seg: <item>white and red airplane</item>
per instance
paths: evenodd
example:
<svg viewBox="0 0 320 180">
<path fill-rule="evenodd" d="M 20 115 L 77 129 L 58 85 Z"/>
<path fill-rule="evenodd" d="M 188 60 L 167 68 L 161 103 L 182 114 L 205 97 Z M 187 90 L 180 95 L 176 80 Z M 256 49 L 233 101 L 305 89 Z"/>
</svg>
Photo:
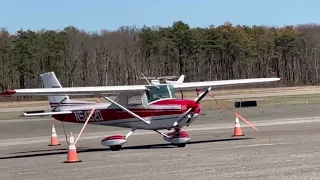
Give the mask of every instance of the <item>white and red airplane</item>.
<svg viewBox="0 0 320 180">
<path fill-rule="evenodd" d="M 47 96 L 51 107 L 51 112 L 42 112 L 24 113 L 24 116 L 50 116 L 59 121 L 77 123 L 85 123 L 78 136 L 77 141 L 87 123 L 120 127 L 131 129 L 127 135 L 115 135 L 104 138 L 101 142 L 102 145 L 109 147 L 113 150 L 120 150 L 122 146 L 126 143 L 129 136 L 137 129 L 148 130 L 154 131 L 162 135 L 164 140 L 180 147 L 184 147 L 190 138 L 187 132 L 180 129 L 191 124 L 192 124 L 199 114 L 201 110 L 200 102 L 212 88 L 217 87 L 246 84 L 261 83 L 279 81 L 281 78 L 262 78 L 196 82 L 181 83 L 181 82 L 166 84 L 111 86 L 77 87 L 67 87 L 63 88 L 53 72 L 49 72 L 40 75 L 45 88 L 23 89 L 15 89 L 7 90 L 1 93 L 2 96 Z M 202 89 L 208 88 L 200 94 L 196 99 L 178 99 L 175 95 L 175 91 Z M 69 95 L 92 95 L 98 97 L 96 102 L 88 102 L 69 99 Z M 135 96 L 140 96 L 141 104 L 137 104 L 129 101 Z M 173 132 L 166 134 L 158 130 L 170 130 L 174 128 Z M 100 97 L 111 103 L 99 103 Z M 108 97 L 111 93 L 117 95 L 114 100 Z"/>
<path fill-rule="evenodd" d="M 152 83 L 153 85 L 160 84 L 170 84 L 183 83 L 184 81 L 185 75 L 181 75 L 180 77 L 174 76 L 169 76 L 153 77 L 146 77 L 142 74 L 143 77 L 140 77 L 140 79 L 147 80 L 150 86 Z M 175 81 L 172 80 L 173 79 L 175 79 L 175 78 L 179 78 Z M 167 79 L 171 79 L 170 81 Z M 149 82 L 148 80 L 150 80 L 150 84 Z"/>
</svg>

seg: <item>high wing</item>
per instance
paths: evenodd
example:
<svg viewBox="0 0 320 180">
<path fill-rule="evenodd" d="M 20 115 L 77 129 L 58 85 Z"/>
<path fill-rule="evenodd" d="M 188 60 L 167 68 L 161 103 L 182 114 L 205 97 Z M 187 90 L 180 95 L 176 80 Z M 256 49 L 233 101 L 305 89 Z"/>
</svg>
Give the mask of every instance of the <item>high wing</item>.
<svg viewBox="0 0 320 180">
<path fill-rule="evenodd" d="M 5 91 L 0 94 L 0 95 L 5 96 L 38 96 L 59 95 L 103 95 L 115 93 L 115 94 L 127 92 L 133 93 L 138 92 L 142 92 L 147 89 L 145 85 L 128 85 L 126 86 L 106 86 L 84 87 L 76 87 L 54 88 L 44 88 L 22 89 L 14 89 Z"/>
<path fill-rule="evenodd" d="M 115 93 L 115 94 L 124 92 L 133 93 L 141 92 L 147 90 L 147 87 L 144 85 L 128 85 L 126 86 L 106 86 L 84 87 L 77 87 L 55 88 L 45 88 L 23 89 L 16 89 L 4 91 L 0 95 L 5 96 L 28 96 L 61 95 L 97 95 L 110 94 Z M 213 81 L 195 82 L 181 83 L 175 84 L 171 84 L 176 91 L 185 90 L 189 90 L 212 87 L 210 88 L 236 85 L 253 84 L 269 82 L 278 81 L 281 79 L 279 78 L 256 78 L 254 79 L 248 79 L 226 80 Z"/>
<path fill-rule="evenodd" d="M 174 88 L 176 91 L 185 90 L 191 90 L 196 89 L 207 88 L 211 87 L 212 88 L 216 87 L 231 86 L 242 85 L 249 84 L 253 84 L 271 82 L 278 81 L 281 79 L 279 78 L 254 78 L 252 79 L 245 79 L 227 80 L 209 81 L 198 82 L 194 82 L 182 83 L 172 84 Z"/>
</svg>

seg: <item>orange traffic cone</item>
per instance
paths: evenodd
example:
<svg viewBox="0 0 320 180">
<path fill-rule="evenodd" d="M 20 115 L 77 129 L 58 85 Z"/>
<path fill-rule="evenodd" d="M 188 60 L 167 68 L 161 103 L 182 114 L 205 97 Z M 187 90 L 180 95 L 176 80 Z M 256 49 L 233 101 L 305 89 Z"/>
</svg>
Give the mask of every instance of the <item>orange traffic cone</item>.
<svg viewBox="0 0 320 180">
<path fill-rule="evenodd" d="M 234 135 L 233 133 L 232 137 L 239 136 L 244 136 L 244 134 L 242 134 L 242 130 L 241 129 L 239 120 L 238 116 L 236 116 L 234 130 Z"/>
<path fill-rule="evenodd" d="M 79 160 L 78 157 L 76 147 L 74 141 L 74 139 L 72 133 L 70 133 L 69 142 L 68 153 L 66 162 L 65 160 L 64 163 L 71 163 L 82 162 L 82 160 Z"/>
<path fill-rule="evenodd" d="M 49 145 L 47 146 L 57 146 L 61 145 L 59 142 L 56 131 L 54 125 L 52 125 L 52 130 L 51 141 Z"/>
</svg>

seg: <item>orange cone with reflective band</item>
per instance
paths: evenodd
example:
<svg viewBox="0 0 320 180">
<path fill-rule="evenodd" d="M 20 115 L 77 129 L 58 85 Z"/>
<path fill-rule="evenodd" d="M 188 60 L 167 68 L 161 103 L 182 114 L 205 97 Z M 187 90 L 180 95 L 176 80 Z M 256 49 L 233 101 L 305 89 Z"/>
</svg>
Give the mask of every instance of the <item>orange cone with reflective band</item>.
<svg viewBox="0 0 320 180">
<path fill-rule="evenodd" d="M 239 136 L 244 136 L 244 134 L 242 134 L 242 130 L 241 129 L 239 120 L 238 116 L 236 116 L 234 130 L 234 135 L 233 133 L 232 137 Z"/>
<path fill-rule="evenodd" d="M 51 141 L 49 145 L 47 146 L 57 146 L 61 145 L 59 142 L 56 131 L 54 125 L 52 125 L 52 130 Z"/>
<path fill-rule="evenodd" d="M 70 133 L 69 142 L 68 153 L 66 162 L 65 160 L 64 163 L 69 163 L 82 162 L 82 160 L 79 160 L 78 157 L 76 147 L 74 141 L 74 139 L 72 133 Z"/>
</svg>

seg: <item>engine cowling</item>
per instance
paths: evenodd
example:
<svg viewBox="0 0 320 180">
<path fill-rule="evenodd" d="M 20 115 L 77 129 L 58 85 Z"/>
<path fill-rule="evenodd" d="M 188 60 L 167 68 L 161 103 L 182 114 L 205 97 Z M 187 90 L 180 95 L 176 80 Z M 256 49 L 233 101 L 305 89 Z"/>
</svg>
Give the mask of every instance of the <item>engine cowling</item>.
<svg viewBox="0 0 320 180">
<path fill-rule="evenodd" d="M 127 142 L 127 139 L 126 141 L 125 136 L 119 135 L 112 135 L 114 136 L 109 136 L 105 138 L 102 141 L 101 139 L 101 144 L 104 146 L 110 147 L 117 146 L 121 146 Z"/>
<path fill-rule="evenodd" d="M 165 134 L 169 136 L 169 138 L 167 137 L 162 138 L 164 139 L 164 140 L 173 144 L 186 144 L 190 139 L 190 138 L 187 132 L 185 131 L 181 131 L 181 130 L 177 132 L 176 131 L 168 133 L 169 134 Z"/>
</svg>

